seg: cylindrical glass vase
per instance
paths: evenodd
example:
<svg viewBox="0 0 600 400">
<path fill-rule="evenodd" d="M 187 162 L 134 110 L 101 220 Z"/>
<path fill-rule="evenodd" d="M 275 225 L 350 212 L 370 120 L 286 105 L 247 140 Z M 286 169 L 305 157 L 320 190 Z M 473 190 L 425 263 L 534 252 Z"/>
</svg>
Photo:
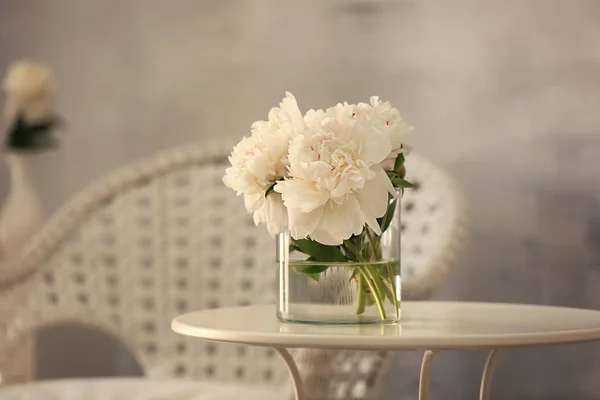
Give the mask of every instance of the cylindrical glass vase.
<svg viewBox="0 0 600 400">
<path fill-rule="evenodd" d="M 339 246 L 325 246 L 309 239 L 294 240 L 287 231 L 277 235 L 277 279 L 278 283 L 277 304 L 277 315 L 280 320 L 287 322 L 331 324 L 393 323 L 400 320 L 401 287 L 400 270 L 400 196 L 391 200 L 387 212 L 378 222 L 383 232 L 380 236 L 369 227 L 365 227 L 361 235 L 354 235 Z"/>
</svg>

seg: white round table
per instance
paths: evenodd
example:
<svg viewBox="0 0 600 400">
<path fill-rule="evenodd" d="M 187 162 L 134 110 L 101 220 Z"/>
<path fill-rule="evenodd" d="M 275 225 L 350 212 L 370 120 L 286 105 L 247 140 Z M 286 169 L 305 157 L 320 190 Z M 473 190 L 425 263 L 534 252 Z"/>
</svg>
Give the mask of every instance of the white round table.
<svg viewBox="0 0 600 400">
<path fill-rule="evenodd" d="M 297 400 L 306 400 L 300 374 L 287 348 L 318 348 L 372 350 L 425 350 L 420 376 L 419 399 L 424 400 L 428 398 L 431 363 L 436 352 L 451 349 L 491 349 L 483 373 L 480 392 L 480 400 L 489 399 L 493 368 L 500 348 L 571 343 L 600 340 L 600 311 L 546 306 L 488 303 L 446 302 L 417 302 L 403 301 L 401 322 L 396 324 L 340 325 L 313 325 L 280 322 L 276 317 L 274 305 L 268 305 L 215 309 L 190 313 L 174 318 L 172 328 L 175 332 L 212 341 L 274 347 L 284 359 L 292 376 Z"/>
</svg>

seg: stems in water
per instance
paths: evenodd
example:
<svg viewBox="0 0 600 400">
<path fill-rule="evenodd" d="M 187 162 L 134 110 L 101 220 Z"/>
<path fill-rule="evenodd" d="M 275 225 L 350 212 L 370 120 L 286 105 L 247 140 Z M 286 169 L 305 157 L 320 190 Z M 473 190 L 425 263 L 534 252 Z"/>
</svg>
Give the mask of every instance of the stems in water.
<svg viewBox="0 0 600 400">
<path fill-rule="evenodd" d="M 361 274 L 357 274 L 356 278 L 358 286 L 357 299 L 355 309 L 357 315 L 359 315 L 363 314 L 365 310 L 365 306 L 366 296 L 364 288 L 363 278 Z"/>
<path fill-rule="evenodd" d="M 396 285 L 395 278 L 391 264 L 392 263 L 387 263 L 386 268 L 387 266 L 388 277 L 391 288 L 391 298 L 390 298 L 393 304 L 396 318 L 397 320 L 399 317 L 399 313 L 398 300 L 396 296 Z"/>
<path fill-rule="evenodd" d="M 369 278 L 368 272 L 364 271 L 366 267 L 358 267 L 369 288 L 377 306 L 380 316 L 384 321 L 386 318 L 386 313 L 384 308 L 382 299 L 378 292 L 378 291 L 373 282 Z"/>
</svg>

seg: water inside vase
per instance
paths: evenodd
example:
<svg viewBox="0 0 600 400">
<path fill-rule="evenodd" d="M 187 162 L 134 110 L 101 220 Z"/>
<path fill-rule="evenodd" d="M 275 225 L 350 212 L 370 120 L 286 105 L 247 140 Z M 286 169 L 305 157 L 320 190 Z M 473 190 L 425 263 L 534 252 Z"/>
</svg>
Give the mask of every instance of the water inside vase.
<svg viewBox="0 0 600 400">
<path fill-rule="evenodd" d="M 277 316 L 283 321 L 294 322 L 341 324 L 397 322 L 400 317 L 401 290 L 400 269 L 400 261 L 392 259 L 366 262 L 336 262 L 290 261 L 279 264 L 278 273 L 279 288 Z"/>
</svg>

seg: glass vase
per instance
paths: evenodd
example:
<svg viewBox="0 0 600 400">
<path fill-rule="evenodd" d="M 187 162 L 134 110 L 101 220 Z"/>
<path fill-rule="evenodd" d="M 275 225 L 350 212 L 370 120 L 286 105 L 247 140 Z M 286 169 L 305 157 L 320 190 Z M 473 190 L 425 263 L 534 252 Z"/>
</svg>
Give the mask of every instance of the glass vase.
<svg viewBox="0 0 600 400">
<path fill-rule="evenodd" d="M 277 279 L 278 283 L 277 304 L 277 315 L 280 320 L 288 322 L 327 324 L 393 323 L 400 320 L 401 289 L 400 268 L 400 192 L 397 197 L 391 199 L 387 212 L 378 222 L 383 231 L 381 235 L 366 226 L 361 234 L 354 235 L 339 246 L 326 246 L 308 239 L 294 240 L 287 231 L 277 235 Z"/>
</svg>

